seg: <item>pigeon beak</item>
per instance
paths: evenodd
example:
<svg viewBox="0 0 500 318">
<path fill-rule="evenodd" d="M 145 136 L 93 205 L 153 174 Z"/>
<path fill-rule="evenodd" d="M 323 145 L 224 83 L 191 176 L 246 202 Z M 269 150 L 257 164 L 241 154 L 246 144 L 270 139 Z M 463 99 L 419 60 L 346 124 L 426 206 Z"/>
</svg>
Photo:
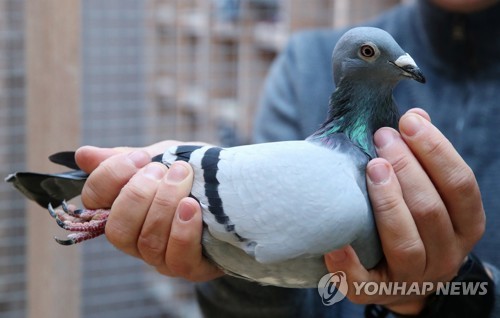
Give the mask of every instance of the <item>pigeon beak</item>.
<svg viewBox="0 0 500 318">
<path fill-rule="evenodd" d="M 426 80 L 422 73 L 412 58 L 408 53 L 405 53 L 405 54 L 401 56 L 394 61 L 389 62 L 398 68 L 402 71 L 402 75 L 413 79 L 421 83 L 425 83 L 427 81 Z"/>
</svg>

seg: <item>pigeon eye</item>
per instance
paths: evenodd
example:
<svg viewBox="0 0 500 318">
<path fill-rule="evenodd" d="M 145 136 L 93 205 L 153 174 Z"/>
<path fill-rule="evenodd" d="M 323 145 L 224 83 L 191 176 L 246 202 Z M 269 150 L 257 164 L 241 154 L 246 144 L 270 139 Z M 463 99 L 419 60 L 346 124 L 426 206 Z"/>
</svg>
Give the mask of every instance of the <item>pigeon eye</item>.
<svg viewBox="0 0 500 318">
<path fill-rule="evenodd" d="M 376 52 L 374 48 L 370 45 L 362 45 L 360 49 L 360 54 L 364 57 L 370 58 L 374 56 Z"/>
</svg>

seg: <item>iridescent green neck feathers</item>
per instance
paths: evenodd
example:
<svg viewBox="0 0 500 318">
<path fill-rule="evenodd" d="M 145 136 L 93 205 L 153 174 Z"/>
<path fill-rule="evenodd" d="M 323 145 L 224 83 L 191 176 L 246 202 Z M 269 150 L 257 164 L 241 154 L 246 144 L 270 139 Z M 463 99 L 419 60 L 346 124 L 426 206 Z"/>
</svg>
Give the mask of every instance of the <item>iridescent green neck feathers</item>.
<svg viewBox="0 0 500 318">
<path fill-rule="evenodd" d="M 328 117 L 320 129 L 311 136 L 308 140 L 319 142 L 327 146 L 335 146 L 334 140 L 338 134 L 344 134 L 354 145 L 358 147 L 371 158 L 377 157 L 373 141 L 373 135 L 377 129 L 386 126 L 396 128 L 399 117 L 398 111 L 392 96 L 392 87 L 378 87 L 376 88 L 357 85 L 350 85 L 344 82 L 333 93 L 330 100 L 330 105 Z"/>
</svg>

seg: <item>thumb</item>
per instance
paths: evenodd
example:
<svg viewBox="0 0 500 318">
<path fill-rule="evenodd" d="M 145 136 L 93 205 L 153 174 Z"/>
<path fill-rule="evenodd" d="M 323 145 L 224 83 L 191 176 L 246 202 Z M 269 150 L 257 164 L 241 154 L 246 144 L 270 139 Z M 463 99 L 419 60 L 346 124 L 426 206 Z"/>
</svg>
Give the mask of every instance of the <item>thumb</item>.
<svg viewBox="0 0 500 318">
<path fill-rule="evenodd" d="M 328 271 L 332 273 L 340 271 L 344 272 L 349 288 L 346 296 L 352 301 L 358 303 L 362 303 L 364 295 L 360 295 L 356 292 L 355 283 L 370 281 L 372 278 L 369 271 L 362 265 L 354 249 L 349 245 L 345 247 L 325 254 L 324 258 Z"/>
</svg>

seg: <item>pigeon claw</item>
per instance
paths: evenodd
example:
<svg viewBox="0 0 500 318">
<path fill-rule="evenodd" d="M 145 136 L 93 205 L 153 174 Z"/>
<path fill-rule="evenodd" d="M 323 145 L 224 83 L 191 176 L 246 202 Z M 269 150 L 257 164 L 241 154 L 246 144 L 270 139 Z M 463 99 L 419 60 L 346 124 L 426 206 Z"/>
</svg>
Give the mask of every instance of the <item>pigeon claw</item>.
<svg viewBox="0 0 500 318">
<path fill-rule="evenodd" d="M 72 216 L 73 216 L 77 217 L 81 215 L 83 211 L 82 209 L 74 209 L 70 208 L 66 201 L 64 201 L 61 203 L 61 207 L 64 212 Z"/>
<path fill-rule="evenodd" d="M 99 236 L 104 234 L 107 220 L 110 211 L 105 209 L 92 210 L 82 209 L 77 209 L 72 205 L 68 205 L 64 200 L 61 204 L 61 209 L 54 209 L 50 203 L 48 206 L 48 211 L 51 216 L 61 228 L 71 232 L 66 239 L 54 238 L 56 242 L 62 245 L 73 245 Z"/>
<path fill-rule="evenodd" d="M 58 237 L 54 237 L 54 239 L 58 244 L 66 246 L 73 245 L 77 243 L 74 239 L 69 238 L 65 239 L 59 239 Z"/>
<path fill-rule="evenodd" d="M 55 219 L 57 219 L 57 214 L 56 214 L 54 209 L 51 203 L 49 203 L 48 206 L 48 211 L 51 216 Z"/>
<path fill-rule="evenodd" d="M 56 216 L 56 223 L 62 228 L 67 230 L 65 223 Z"/>
</svg>

